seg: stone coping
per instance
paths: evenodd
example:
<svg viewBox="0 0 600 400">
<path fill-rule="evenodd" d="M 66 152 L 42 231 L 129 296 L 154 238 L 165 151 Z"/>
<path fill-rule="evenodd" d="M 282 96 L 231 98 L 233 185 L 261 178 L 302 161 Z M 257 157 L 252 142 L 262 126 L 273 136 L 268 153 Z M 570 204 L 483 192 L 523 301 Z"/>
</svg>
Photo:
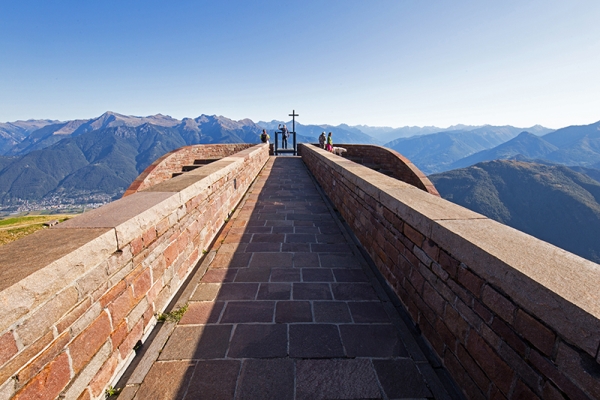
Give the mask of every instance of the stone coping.
<svg viewBox="0 0 600 400">
<path fill-rule="evenodd" d="M 428 193 L 313 146 L 302 146 L 302 151 L 314 152 L 323 162 L 388 208 L 462 262 L 505 292 L 511 299 L 539 317 L 594 356 L 598 350 L 600 323 L 600 265 L 580 257 L 543 241 Z"/>
</svg>

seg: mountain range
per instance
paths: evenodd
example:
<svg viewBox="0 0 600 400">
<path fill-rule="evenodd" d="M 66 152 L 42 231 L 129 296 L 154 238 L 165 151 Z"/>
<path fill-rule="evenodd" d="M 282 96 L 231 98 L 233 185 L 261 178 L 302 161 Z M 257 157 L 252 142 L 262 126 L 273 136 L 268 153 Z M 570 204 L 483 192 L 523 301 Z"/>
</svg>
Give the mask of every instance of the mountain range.
<svg viewBox="0 0 600 400">
<path fill-rule="evenodd" d="M 596 262 L 600 262 L 600 182 L 563 165 L 552 165 L 512 160 L 496 160 L 484 162 L 468 167 L 429 176 L 442 197 L 493 219 Z"/>
</svg>

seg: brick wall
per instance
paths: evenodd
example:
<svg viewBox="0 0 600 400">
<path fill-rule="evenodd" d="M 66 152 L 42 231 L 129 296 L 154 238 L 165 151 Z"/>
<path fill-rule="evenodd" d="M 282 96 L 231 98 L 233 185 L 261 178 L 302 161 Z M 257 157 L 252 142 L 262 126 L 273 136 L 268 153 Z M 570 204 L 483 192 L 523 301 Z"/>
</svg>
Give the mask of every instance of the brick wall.
<svg viewBox="0 0 600 400">
<path fill-rule="evenodd" d="M 66 399 L 103 399 L 106 386 L 117 378 L 134 356 L 134 345 L 148 335 L 156 323 L 155 314 L 163 310 L 202 256 L 202 250 L 208 247 L 229 214 L 239 201 L 268 158 L 268 145 L 257 145 L 89 212 L 49 229 L 43 230 L 0 248 L 0 386 L 0 399 L 52 399 L 59 396 Z"/>
<path fill-rule="evenodd" d="M 350 159 L 355 162 L 373 169 L 379 170 L 383 173 L 396 179 L 410 184 L 434 195 L 439 196 L 436 188 L 422 171 L 421 171 L 409 160 L 394 150 L 380 146 L 372 145 L 348 144 L 335 144 L 339 147 L 345 148 L 347 151 L 342 157 Z"/>
<path fill-rule="evenodd" d="M 360 241 L 378 268 L 411 315 L 414 322 L 469 399 L 522 399 L 600 399 L 600 266 L 442 199 L 312 146 L 301 145 L 301 154 L 306 164 Z"/>
<path fill-rule="evenodd" d="M 166 154 L 156 160 L 139 175 L 125 192 L 123 197 L 130 195 L 138 191 L 146 189 L 171 178 L 173 173 L 181 172 L 183 165 L 192 165 L 196 159 L 219 159 L 236 153 L 254 146 L 253 144 L 215 144 L 213 145 L 194 145 L 181 147 Z"/>
</svg>

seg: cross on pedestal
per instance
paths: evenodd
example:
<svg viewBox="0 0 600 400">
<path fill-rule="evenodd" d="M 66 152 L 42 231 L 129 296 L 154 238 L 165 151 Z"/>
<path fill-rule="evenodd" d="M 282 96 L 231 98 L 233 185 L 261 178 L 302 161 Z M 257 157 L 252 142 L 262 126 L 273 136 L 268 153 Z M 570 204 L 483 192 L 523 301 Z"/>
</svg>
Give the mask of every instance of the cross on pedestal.
<svg viewBox="0 0 600 400">
<path fill-rule="evenodd" d="M 293 131 L 295 134 L 295 116 L 299 116 L 299 114 L 297 114 L 296 115 L 295 110 L 293 110 L 292 114 L 290 114 L 288 115 L 293 117 Z"/>
<path fill-rule="evenodd" d="M 294 109 L 291 115 L 290 113 L 289 116 L 292 116 L 293 120 L 292 119 L 293 125 L 293 142 L 294 156 L 298 155 L 297 154 L 297 144 L 295 128 L 295 116 L 299 116 L 299 114 L 296 114 Z"/>
</svg>

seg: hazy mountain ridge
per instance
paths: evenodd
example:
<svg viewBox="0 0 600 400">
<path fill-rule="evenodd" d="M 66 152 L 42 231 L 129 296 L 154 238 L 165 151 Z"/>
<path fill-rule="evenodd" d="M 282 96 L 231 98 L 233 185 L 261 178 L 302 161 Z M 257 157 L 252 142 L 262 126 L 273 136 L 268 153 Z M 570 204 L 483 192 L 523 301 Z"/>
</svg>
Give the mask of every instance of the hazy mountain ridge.
<svg viewBox="0 0 600 400">
<path fill-rule="evenodd" d="M 583 174 L 561 165 L 546 165 L 527 162 L 501 160 L 479 163 L 470 167 L 433 175 L 429 177 L 435 185 L 442 197 L 553 244 L 596 262 L 600 262 L 600 187 L 600 183 Z"/>
</svg>

